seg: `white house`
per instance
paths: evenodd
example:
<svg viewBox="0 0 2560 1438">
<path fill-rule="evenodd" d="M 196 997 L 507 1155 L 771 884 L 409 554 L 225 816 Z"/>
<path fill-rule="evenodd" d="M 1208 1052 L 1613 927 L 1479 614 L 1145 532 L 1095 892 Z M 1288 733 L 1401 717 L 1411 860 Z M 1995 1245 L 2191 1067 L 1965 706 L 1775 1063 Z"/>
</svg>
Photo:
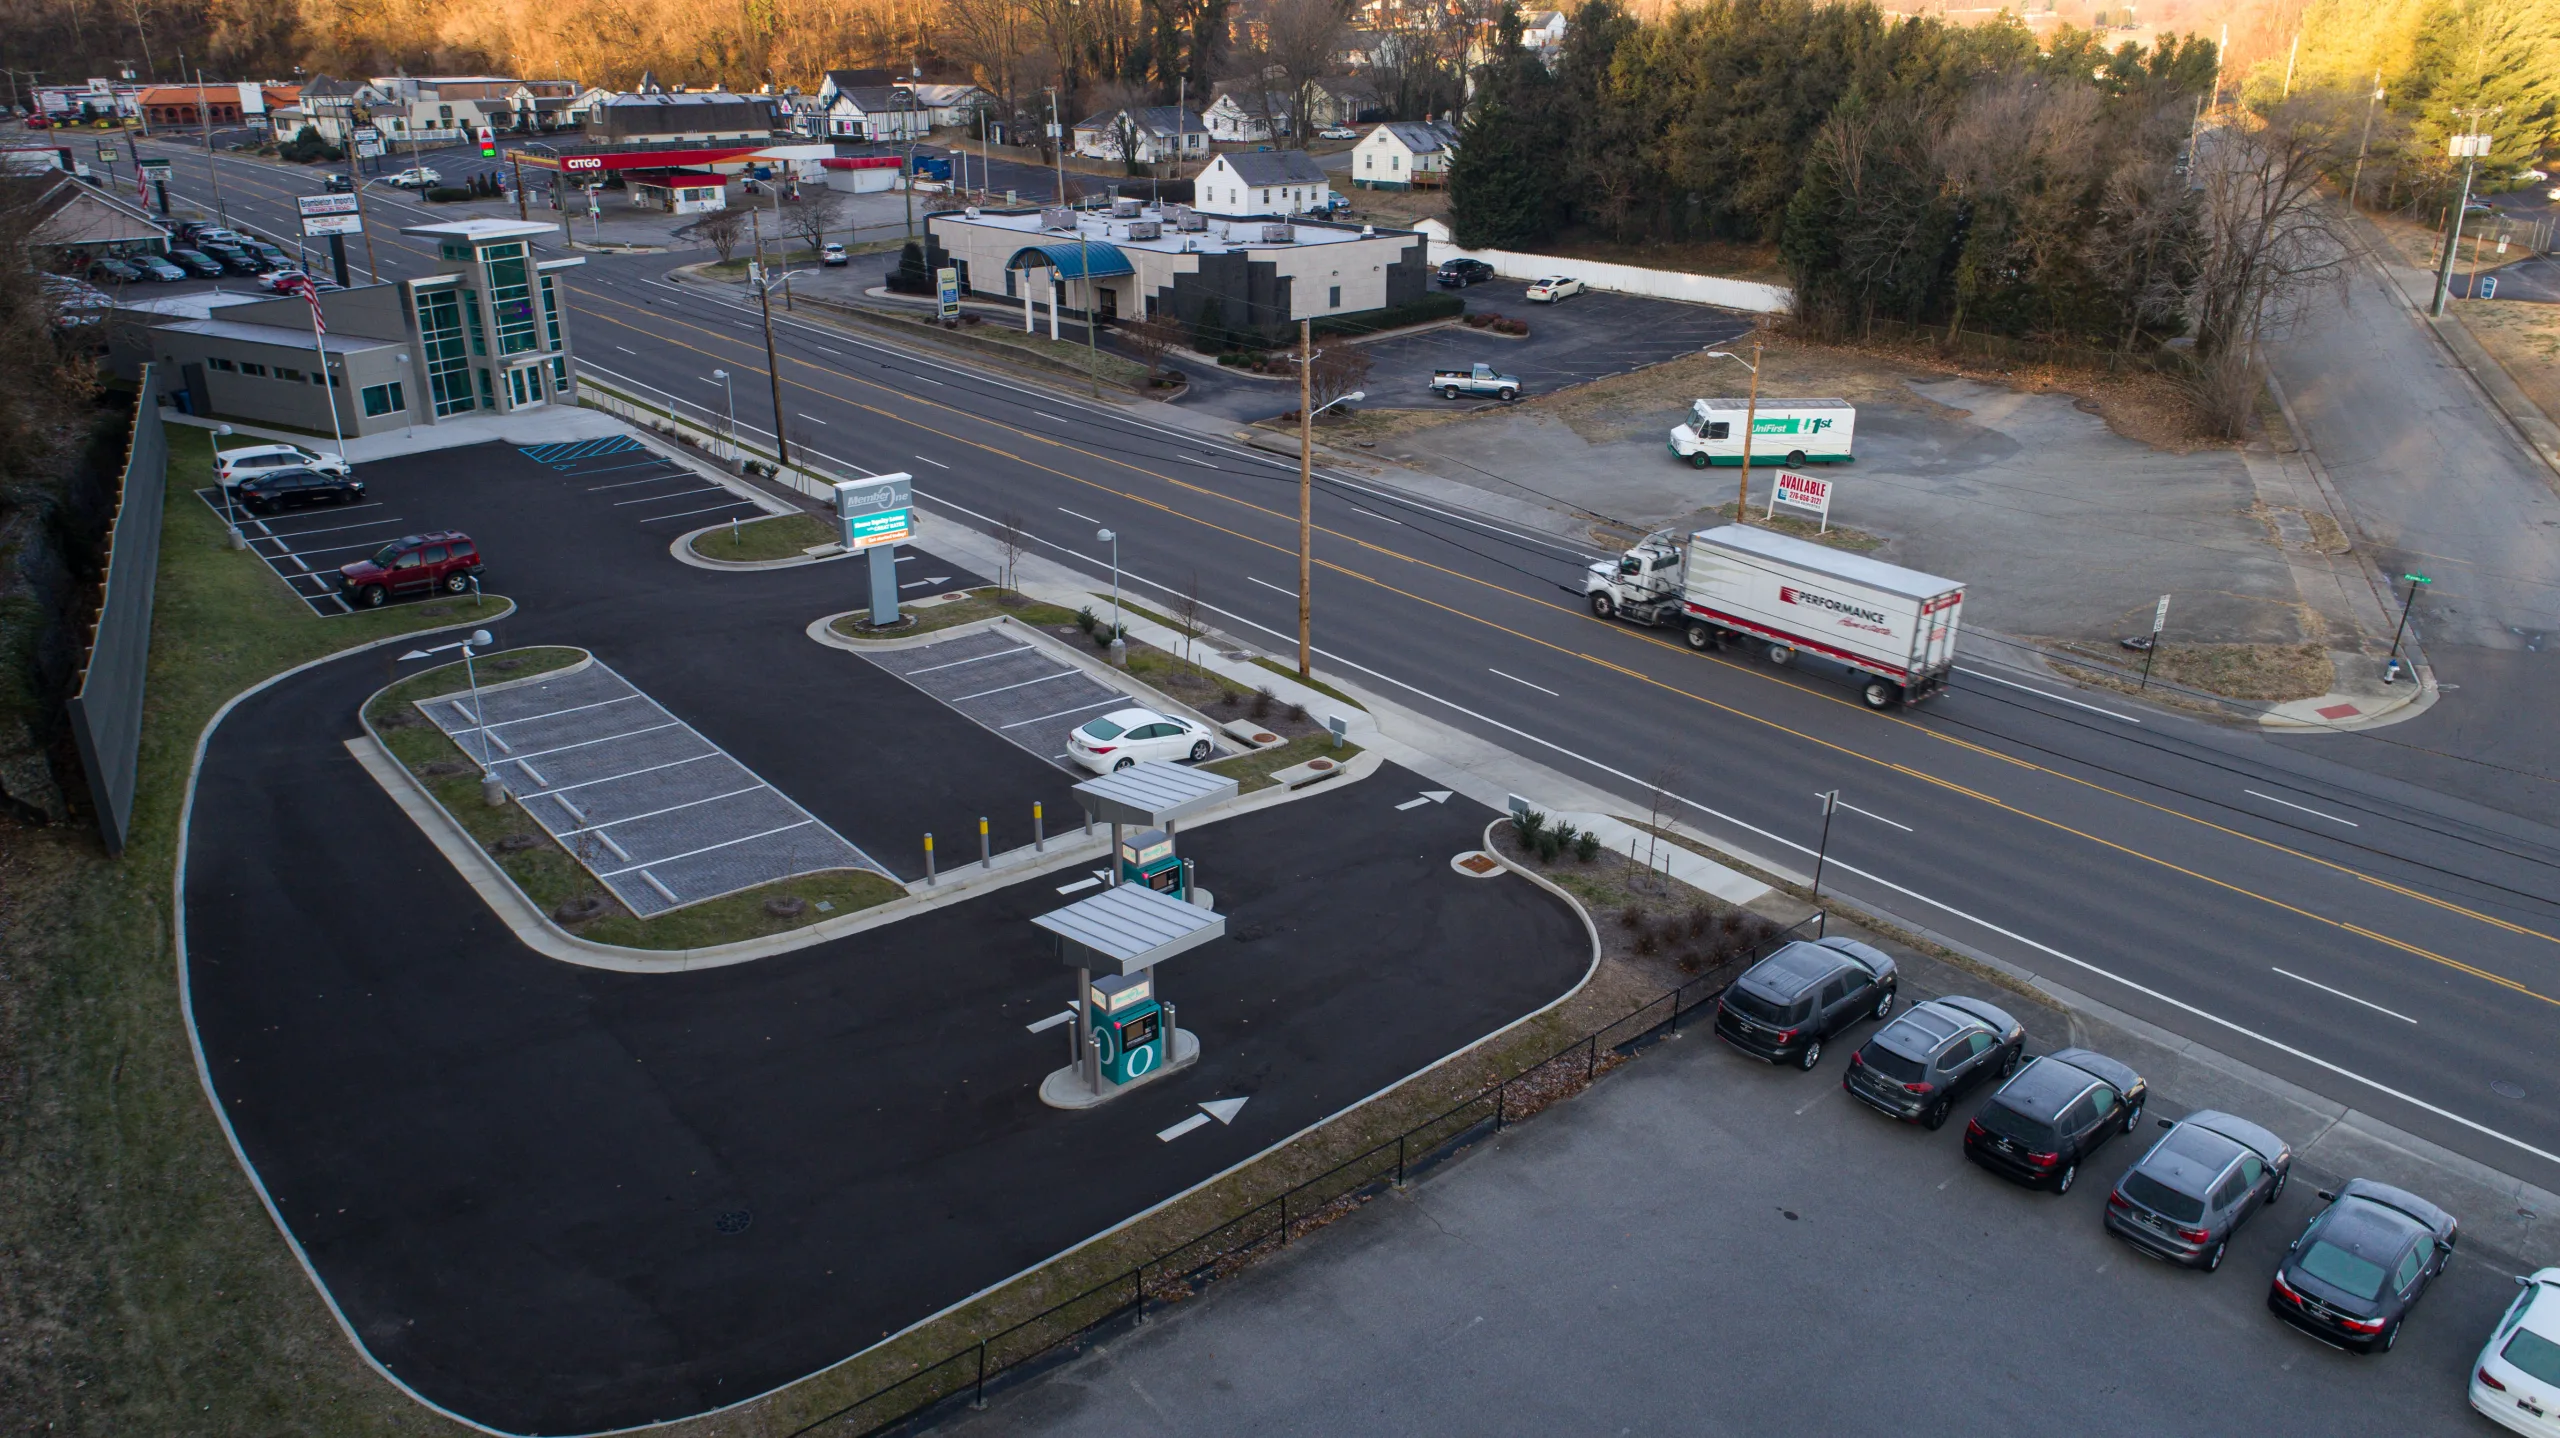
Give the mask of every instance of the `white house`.
<svg viewBox="0 0 2560 1438">
<path fill-rule="evenodd" d="M 1322 167 L 1305 151 L 1249 151 L 1218 154 L 1196 178 L 1194 208 L 1204 213 L 1224 216 L 1287 215 L 1329 210 L 1334 197 Z"/>
<path fill-rule="evenodd" d="M 1203 114 L 1204 127 L 1214 141 L 1225 143 L 1261 142 L 1288 131 L 1295 106 L 1292 96 L 1282 92 L 1232 91 L 1221 95 Z"/>
<path fill-rule="evenodd" d="M 1354 147 L 1351 175 L 1355 187 L 1398 190 L 1445 184 L 1448 162 L 1457 144 L 1457 134 L 1453 126 L 1438 122 L 1389 121 L 1378 125 Z"/>
<path fill-rule="evenodd" d="M 1559 10 L 1532 10 L 1523 13 L 1524 28 L 1521 40 L 1523 48 L 1551 62 L 1563 43 L 1567 31 L 1568 21 L 1566 14 Z"/>
<path fill-rule="evenodd" d="M 875 141 L 923 138 L 932 127 L 931 111 L 905 90 L 894 86 L 854 86 L 836 88 L 818 115 L 827 138 L 852 138 Z"/>
<path fill-rule="evenodd" d="M 1202 114 L 1175 106 L 1157 106 L 1138 109 L 1116 109 L 1099 113 L 1079 122 L 1073 129 L 1073 151 L 1088 158 L 1151 164 L 1178 157 L 1185 160 L 1205 158 L 1210 152 L 1210 139 Z"/>
<path fill-rule="evenodd" d="M 991 111 L 996 103 L 994 95 L 975 85 L 910 82 L 903 86 L 925 110 L 931 126 L 938 128 L 964 127 L 974 129 L 979 111 Z"/>
</svg>

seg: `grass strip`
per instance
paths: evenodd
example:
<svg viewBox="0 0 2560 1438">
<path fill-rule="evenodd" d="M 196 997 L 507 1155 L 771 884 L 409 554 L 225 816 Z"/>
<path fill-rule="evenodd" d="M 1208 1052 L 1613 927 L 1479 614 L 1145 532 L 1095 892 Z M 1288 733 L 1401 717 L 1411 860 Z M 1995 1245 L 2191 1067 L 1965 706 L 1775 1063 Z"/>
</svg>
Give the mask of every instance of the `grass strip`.
<svg viewBox="0 0 2560 1438">
<path fill-rule="evenodd" d="M 504 612 L 504 600 L 399 604 L 323 620 L 252 553 L 227 548 L 221 523 L 191 492 L 210 478 L 210 433 L 173 423 L 133 824 L 125 855 L 110 860 L 85 825 L 16 829 L 0 847 L 0 886 L 12 915 L 0 929 L 0 1052 L 8 1055 L 0 1087 L 0 1332 L 0 1391 L 19 1426 L 70 1433 L 445 1435 L 463 1431 L 410 1402 L 359 1359 L 269 1220 L 206 1105 L 180 1007 L 174 973 L 172 884 L 181 807 L 198 737 L 220 706 L 257 681 L 353 646 Z"/>
<path fill-rule="evenodd" d="M 745 563 L 800 558 L 811 547 L 839 540 L 842 533 L 832 524 L 816 515 L 799 512 L 740 521 L 729 527 L 706 530 L 695 535 L 689 545 L 694 554 L 708 561 Z"/>
<path fill-rule="evenodd" d="M 1294 668 L 1267 657 L 1254 656 L 1252 662 L 1260 667 L 1317 691 L 1339 702 L 1366 713 L 1365 706 L 1357 700 L 1319 679 L 1299 675 Z"/>
<path fill-rule="evenodd" d="M 366 717 L 384 746 L 506 873 L 527 899 L 569 931 L 592 942 L 654 952 L 712 946 L 783 933 L 904 896 L 904 887 L 870 870 L 832 870 L 803 874 L 648 917 L 636 916 L 596 880 L 587 865 L 523 811 L 518 796 L 494 808 L 483 799 L 479 767 L 467 752 L 417 710 L 422 701 L 462 690 L 468 682 L 461 665 L 449 665 L 391 686 L 368 703 Z M 581 649 L 549 647 L 502 652 L 479 661 L 484 674 L 512 660 L 520 667 L 506 677 L 530 677 L 567 667 L 586 657 Z M 609 858 L 599 847 L 588 863 Z"/>
<path fill-rule="evenodd" d="M 1360 747 L 1345 740 L 1338 748 L 1329 734 L 1317 733 L 1302 735 L 1283 744 L 1199 766 L 1212 772 L 1238 779 L 1240 793 L 1250 793 L 1275 786 L 1276 781 L 1269 776 L 1281 770 L 1319 758 L 1328 758 L 1345 763 L 1361 752 Z"/>
<path fill-rule="evenodd" d="M 866 610 L 838 616 L 829 627 L 839 636 L 857 640 L 905 639 L 1007 614 L 1024 623 L 1054 629 L 1075 627 L 1075 613 L 1062 607 L 1030 600 L 1012 591 L 989 588 L 965 592 L 966 596 L 923 608 L 901 607 L 901 623 L 895 628 L 875 631 L 868 622 Z"/>
</svg>

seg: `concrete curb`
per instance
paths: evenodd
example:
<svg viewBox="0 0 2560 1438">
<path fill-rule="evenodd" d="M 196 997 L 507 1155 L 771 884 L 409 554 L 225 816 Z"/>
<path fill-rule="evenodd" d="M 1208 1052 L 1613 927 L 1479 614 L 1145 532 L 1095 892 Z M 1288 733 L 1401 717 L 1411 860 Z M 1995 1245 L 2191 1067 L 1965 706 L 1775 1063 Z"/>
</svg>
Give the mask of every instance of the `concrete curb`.
<svg viewBox="0 0 2560 1438">
<path fill-rule="evenodd" d="M 1493 839 L 1494 828 L 1509 820 L 1504 814 L 1487 821 L 1482 835 L 1481 852 L 1495 861 L 1505 872 L 1522 877 L 1564 902 L 1581 920 L 1591 944 L 1590 968 L 1582 984 L 1577 984 L 1573 992 L 1578 992 L 1596 972 L 1602 960 L 1602 944 L 1596 922 L 1585 905 L 1575 896 L 1543 875 L 1514 863 L 1501 854 Z"/>
<path fill-rule="evenodd" d="M 700 555 L 692 549 L 692 541 L 699 536 L 718 532 L 729 526 L 715 523 L 677 536 L 670 546 L 670 556 L 689 567 L 716 572 L 753 572 L 790 569 L 851 558 L 864 551 L 842 551 L 825 555 L 803 555 L 770 560 L 748 561 L 719 561 Z M 784 518 L 801 510 L 766 515 L 764 519 Z M 761 519 L 744 523 L 765 522 Z"/>
</svg>

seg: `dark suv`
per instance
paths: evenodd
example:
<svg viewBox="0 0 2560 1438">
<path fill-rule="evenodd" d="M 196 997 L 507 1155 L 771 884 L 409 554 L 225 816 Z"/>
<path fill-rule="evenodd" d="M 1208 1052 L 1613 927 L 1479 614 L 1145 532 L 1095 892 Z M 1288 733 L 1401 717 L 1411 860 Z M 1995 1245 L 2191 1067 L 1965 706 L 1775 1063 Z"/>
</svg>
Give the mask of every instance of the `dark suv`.
<svg viewBox="0 0 2560 1438">
<path fill-rule="evenodd" d="M 2406 1315 L 2455 1252 L 2459 1223 L 2447 1212 L 2417 1195 L 2369 1180 L 2355 1178 L 2335 1193 L 2320 1194 L 2331 1203 L 2293 1243 L 2272 1281 L 2267 1304 L 2280 1318 L 2325 1341 L 2368 1354 L 2393 1348 Z"/>
<path fill-rule="evenodd" d="M 1939 1130 L 1957 1100 L 1994 1075 L 2008 1077 L 2021 1062 L 2024 1028 L 2006 1012 L 1980 999 L 1949 996 L 1914 1005 L 1868 1040 L 1852 1057 L 1842 1085 L 1851 1095 L 1893 1117 Z"/>
<path fill-rule="evenodd" d="M 469 592 L 483 565 L 469 536 L 450 530 L 396 539 L 366 559 L 344 566 L 339 573 L 340 588 L 354 603 L 376 608 L 392 597 L 440 590 L 454 595 Z"/>
<path fill-rule="evenodd" d="M 1720 998 L 1714 1030 L 1718 1036 L 1744 1052 L 1772 1063 L 1793 1063 L 1809 1071 L 1818 1064 L 1823 1040 L 1865 1017 L 1884 1018 L 1890 1013 L 1899 981 L 1894 960 L 1875 948 L 1844 937 L 1790 943 L 1737 978 Z"/>
<path fill-rule="evenodd" d="M 2288 1145 L 2263 1127 L 2229 1114 L 2205 1109 L 2178 1122 L 2160 1121 L 2170 1132 L 2125 1173 L 2109 1196 L 2104 1222 L 2107 1229 L 2146 1253 L 2186 1266 L 2218 1271 L 2231 1235 L 2249 1217 L 2273 1205 L 2286 1186 L 2293 1155 Z"/>
<path fill-rule="evenodd" d="M 1494 267 L 1483 261 L 1467 258 L 1454 258 L 1441 263 L 1436 274 L 1437 283 L 1443 288 L 1459 288 L 1497 278 Z"/>
<path fill-rule="evenodd" d="M 2071 1047 L 2034 1060 L 2007 1082 L 1968 1125 L 1963 1143 L 1968 1158 L 2016 1180 L 2063 1195 L 2073 1187 L 2079 1165 L 2109 1139 L 2136 1127 L 2147 1093 L 2147 1084 L 2125 1064 L 2088 1050 Z"/>
<path fill-rule="evenodd" d="M 298 466 L 260 471 L 235 483 L 231 492 L 239 504 L 253 514 L 264 514 L 273 510 L 320 504 L 353 503 L 366 493 L 363 482 L 346 473 L 331 474 Z"/>
</svg>

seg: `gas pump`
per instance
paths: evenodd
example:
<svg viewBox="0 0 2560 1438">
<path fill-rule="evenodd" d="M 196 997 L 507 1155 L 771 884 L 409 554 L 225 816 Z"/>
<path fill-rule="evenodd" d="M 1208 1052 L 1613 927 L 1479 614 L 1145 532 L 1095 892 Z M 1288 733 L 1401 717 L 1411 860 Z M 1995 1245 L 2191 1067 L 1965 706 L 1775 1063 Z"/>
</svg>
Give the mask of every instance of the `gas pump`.
<svg viewBox="0 0 2560 1438">
<path fill-rule="evenodd" d="M 1166 1038 L 1171 1029 L 1171 1007 L 1154 999 L 1150 972 L 1127 975 L 1105 975 L 1092 981 L 1087 994 L 1088 1018 L 1102 1078 L 1115 1085 L 1130 1083 L 1164 1066 Z"/>
<path fill-rule="evenodd" d="M 1161 829 L 1151 829 L 1127 836 L 1121 841 L 1117 882 L 1141 884 L 1157 892 L 1188 901 L 1190 885 L 1187 867 L 1176 855 L 1173 835 Z"/>
</svg>

